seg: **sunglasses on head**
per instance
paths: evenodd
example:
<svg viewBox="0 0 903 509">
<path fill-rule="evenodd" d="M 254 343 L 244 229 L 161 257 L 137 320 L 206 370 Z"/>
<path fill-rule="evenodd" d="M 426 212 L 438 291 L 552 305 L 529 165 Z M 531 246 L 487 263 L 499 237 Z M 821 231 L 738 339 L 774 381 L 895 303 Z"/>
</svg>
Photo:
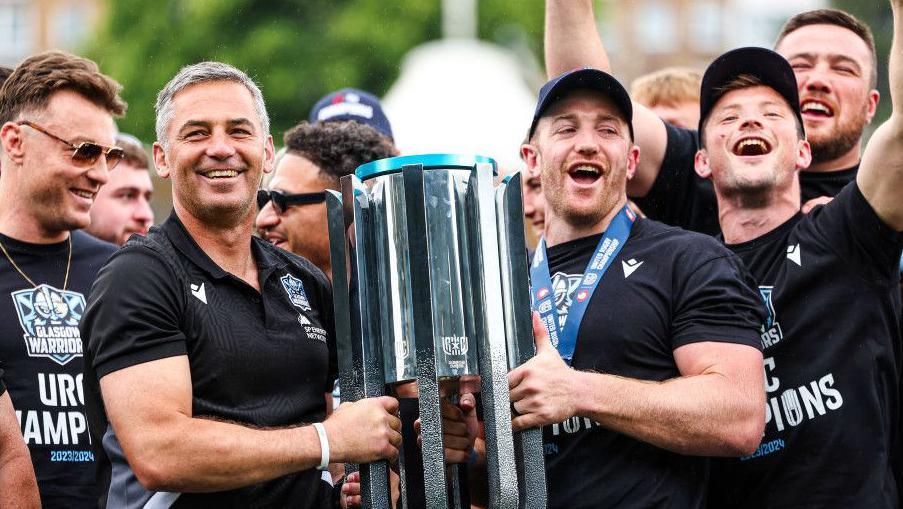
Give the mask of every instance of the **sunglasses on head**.
<svg viewBox="0 0 903 509">
<path fill-rule="evenodd" d="M 101 155 L 105 156 L 107 166 L 108 170 L 112 170 L 124 157 L 124 150 L 119 147 L 109 147 L 91 142 L 83 142 L 77 145 L 49 132 L 44 128 L 28 120 L 17 121 L 17 125 L 25 125 L 70 147 L 74 151 L 71 155 L 72 160 L 78 163 L 88 165 L 92 165 L 97 162 Z"/>
<path fill-rule="evenodd" d="M 257 191 L 257 200 L 258 208 L 262 209 L 268 202 L 272 200 L 274 208 L 278 214 L 282 214 L 289 206 L 320 203 L 325 201 L 325 191 L 311 193 L 287 194 L 277 190 L 261 190 Z"/>
</svg>

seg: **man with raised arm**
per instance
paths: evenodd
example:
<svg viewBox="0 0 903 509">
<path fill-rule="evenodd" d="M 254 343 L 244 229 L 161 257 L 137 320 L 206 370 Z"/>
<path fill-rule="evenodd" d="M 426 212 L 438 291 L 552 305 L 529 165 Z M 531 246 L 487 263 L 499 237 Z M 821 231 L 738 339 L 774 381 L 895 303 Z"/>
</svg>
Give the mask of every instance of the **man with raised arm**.
<svg viewBox="0 0 903 509">
<path fill-rule="evenodd" d="M 856 177 L 863 131 L 874 115 L 878 104 L 877 77 L 874 40 L 868 26 L 848 13 L 832 8 L 801 13 L 789 19 L 780 32 L 774 49 L 790 61 L 796 76 L 804 125 L 811 144 L 813 163 L 800 174 L 803 210 L 807 212 L 814 205 L 826 202 Z M 643 153 L 636 176 L 628 186 L 628 193 L 649 217 L 680 227 L 713 235 L 719 232 L 717 205 L 711 183 L 695 174 L 692 161 L 697 147 L 695 133 L 665 124 L 651 110 L 636 104 L 635 124 L 638 144 Z M 580 66 L 591 66 L 610 71 L 610 63 L 596 28 L 591 0 L 548 0 L 546 4 L 545 52 L 547 72 L 550 77 Z M 679 202 L 673 196 L 682 196 Z"/>
<path fill-rule="evenodd" d="M 547 83 L 541 91 L 528 142 L 522 148 L 529 172 L 539 174 L 546 201 L 544 235 L 532 260 L 533 303 L 543 319 L 533 324 L 539 350 L 534 358 L 509 374 L 515 429 L 543 426 L 550 508 L 648 507 L 666 505 L 685 508 L 704 507 L 708 462 L 703 456 L 737 456 L 751 453 L 758 446 L 764 420 L 764 397 L 758 329 L 764 317 L 753 283 L 738 258 L 712 238 L 635 217 L 627 206 L 625 187 L 635 169 L 640 150 L 633 144 L 632 107 L 626 91 L 614 78 L 598 70 L 584 69 L 567 73 Z"/>
<path fill-rule="evenodd" d="M 147 237 L 133 236 L 100 272 L 81 327 L 86 345 L 86 386 L 94 443 L 100 461 L 101 507 L 328 507 L 332 493 L 325 470 L 329 462 L 367 462 L 396 456 L 400 439 L 396 400 L 386 397 L 344 404 L 326 419 L 326 398 L 336 374 L 331 292 L 325 275 L 311 263 L 253 236 L 256 194 L 263 173 L 271 171 L 274 153 L 264 101 L 258 87 L 244 73 L 226 64 L 206 62 L 183 68 L 158 95 L 154 158 L 160 176 L 172 179 L 174 211 L 161 227 L 151 229 Z"/>
</svg>

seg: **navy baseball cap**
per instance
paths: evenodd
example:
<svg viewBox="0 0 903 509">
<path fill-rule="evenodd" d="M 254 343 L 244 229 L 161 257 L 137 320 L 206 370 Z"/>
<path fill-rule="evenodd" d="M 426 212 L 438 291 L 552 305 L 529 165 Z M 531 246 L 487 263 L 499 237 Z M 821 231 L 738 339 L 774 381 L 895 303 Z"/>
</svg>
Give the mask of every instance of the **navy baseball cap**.
<svg viewBox="0 0 903 509">
<path fill-rule="evenodd" d="M 585 89 L 597 91 L 612 101 L 621 112 L 628 126 L 632 140 L 634 136 L 632 121 L 633 110 L 631 100 L 627 91 L 616 78 L 600 70 L 591 68 L 582 68 L 564 73 L 548 82 L 541 88 L 537 105 L 527 137 L 532 137 L 539 119 L 543 116 L 550 106 L 574 90 Z"/>
<path fill-rule="evenodd" d="M 740 76 L 747 75 L 757 78 L 764 85 L 774 90 L 786 100 L 802 126 L 803 122 L 801 114 L 796 77 L 790 64 L 783 56 L 769 49 L 758 47 L 744 47 L 729 51 L 718 57 L 709 65 L 702 78 L 700 96 L 700 118 L 698 132 L 702 132 L 703 125 L 714 106 L 724 93 L 723 87 Z"/>
<path fill-rule="evenodd" d="M 346 88 L 326 95 L 315 104 L 310 113 L 309 120 L 312 124 L 318 121 L 341 121 L 352 120 L 372 127 L 393 140 L 391 126 L 382 108 L 378 98 L 367 92 L 352 88 Z"/>
</svg>

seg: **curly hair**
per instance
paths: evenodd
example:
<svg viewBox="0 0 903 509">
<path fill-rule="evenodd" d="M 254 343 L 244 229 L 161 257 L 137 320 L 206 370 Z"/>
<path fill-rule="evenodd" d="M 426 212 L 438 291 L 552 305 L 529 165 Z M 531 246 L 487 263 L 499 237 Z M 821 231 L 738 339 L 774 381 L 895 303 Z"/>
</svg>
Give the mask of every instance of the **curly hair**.
<svg viewBox="0 0 903 509">
<path fill-rule="evenodd" d="M 361 165 L 376 160 L 398 155 L 398 150 L 390 139 L 373 128 L 355 121 L 320 121 L 313 124 L 303 121 L 285 133 L 283 140 L 288 153 L 299 155 L 309 160 L 319 168 L 321 176 L 330 180 L 337 184 L 340 177 L 351 174 Z"/>
<path fill-rule="evenodd" d="M 23 111 L 41 110 L 46 107 L 54 93 L 63 90 L 74 91 L 115 116 L 123 116 L 128 105 L 118 96 L 122 86 L 111 78 L 101 73 L 96 63 L 90 60 L 60 51 L 48 51 L 30 57 L 16 67 L 0 89 L 0 123 L 16 120 Z"/>
</svg>

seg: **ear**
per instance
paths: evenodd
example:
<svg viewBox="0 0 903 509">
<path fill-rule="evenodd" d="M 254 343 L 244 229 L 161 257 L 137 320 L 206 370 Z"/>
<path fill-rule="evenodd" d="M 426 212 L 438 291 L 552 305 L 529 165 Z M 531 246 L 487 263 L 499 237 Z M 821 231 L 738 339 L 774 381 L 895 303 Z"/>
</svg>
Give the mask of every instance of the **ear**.
<svg viewBox="0 0 903 509">
<path fill-rule="evenodd" d="M 534 145 L 528 143 L 521 146 L 521 155 L 526 165 L 527 173 L 532 176 L 539 175 L 539 166 L 541 161 L 541 157 L 538 150 Z"/>
<path fill-rule="evenodd" d="M 712 171 L 710 167 L 709 158 L 706 149 L 701 148 L 696 153 L 694 159 L 694 168 L 696 172 L 702 179 L 711 179 Z"/>
<path fill-rule="evenodd" d="M 161 178 L 169 178 L 170 174 L 170 170 L 168 166 L 165 152 L 160 142 L 154 142 L 153 147 L 153 153 L 154 161 L 157 173 Z"/>
<path fill-rule="evenodd" d="M 631 144 L 627 156 L 627 160 L 626 177 L 628 181 L 634 177 L 636 170 L 640 160 L 640 150 L 639 146 Z"/>
<path fill-rule="evenodd" d="M 878 90 L 874 90 L 869 91 L 867 113 L 866 117 L 869 124 L 876 113 L 880 98 L 880 94 Z"/>
<path fill-rule="evenodd" d="M 798 151 L 796 161 L 796 170 L 804 170 L 809 167 L 812 161 L 811 147 L 807 140 L 799 140 L 798 145 Z"/>
<path fill-rule="evenodd" d="M 264 152 L 264 159 L 262 167 L 263 173 L 269 173 L 274 170 L 275 150 L 272 136 L 267 134 L 267 139 L 265 143 Z"/>
<path fill-rule="evenodd" d="M 6 122 L 0 129 L 0 143 L 2 143 L 3 154 L 15 164 L 21 164 L 24 157 L 24 151 L 22 130 L 20 125 L 12 122 Z"/>
</svg>

